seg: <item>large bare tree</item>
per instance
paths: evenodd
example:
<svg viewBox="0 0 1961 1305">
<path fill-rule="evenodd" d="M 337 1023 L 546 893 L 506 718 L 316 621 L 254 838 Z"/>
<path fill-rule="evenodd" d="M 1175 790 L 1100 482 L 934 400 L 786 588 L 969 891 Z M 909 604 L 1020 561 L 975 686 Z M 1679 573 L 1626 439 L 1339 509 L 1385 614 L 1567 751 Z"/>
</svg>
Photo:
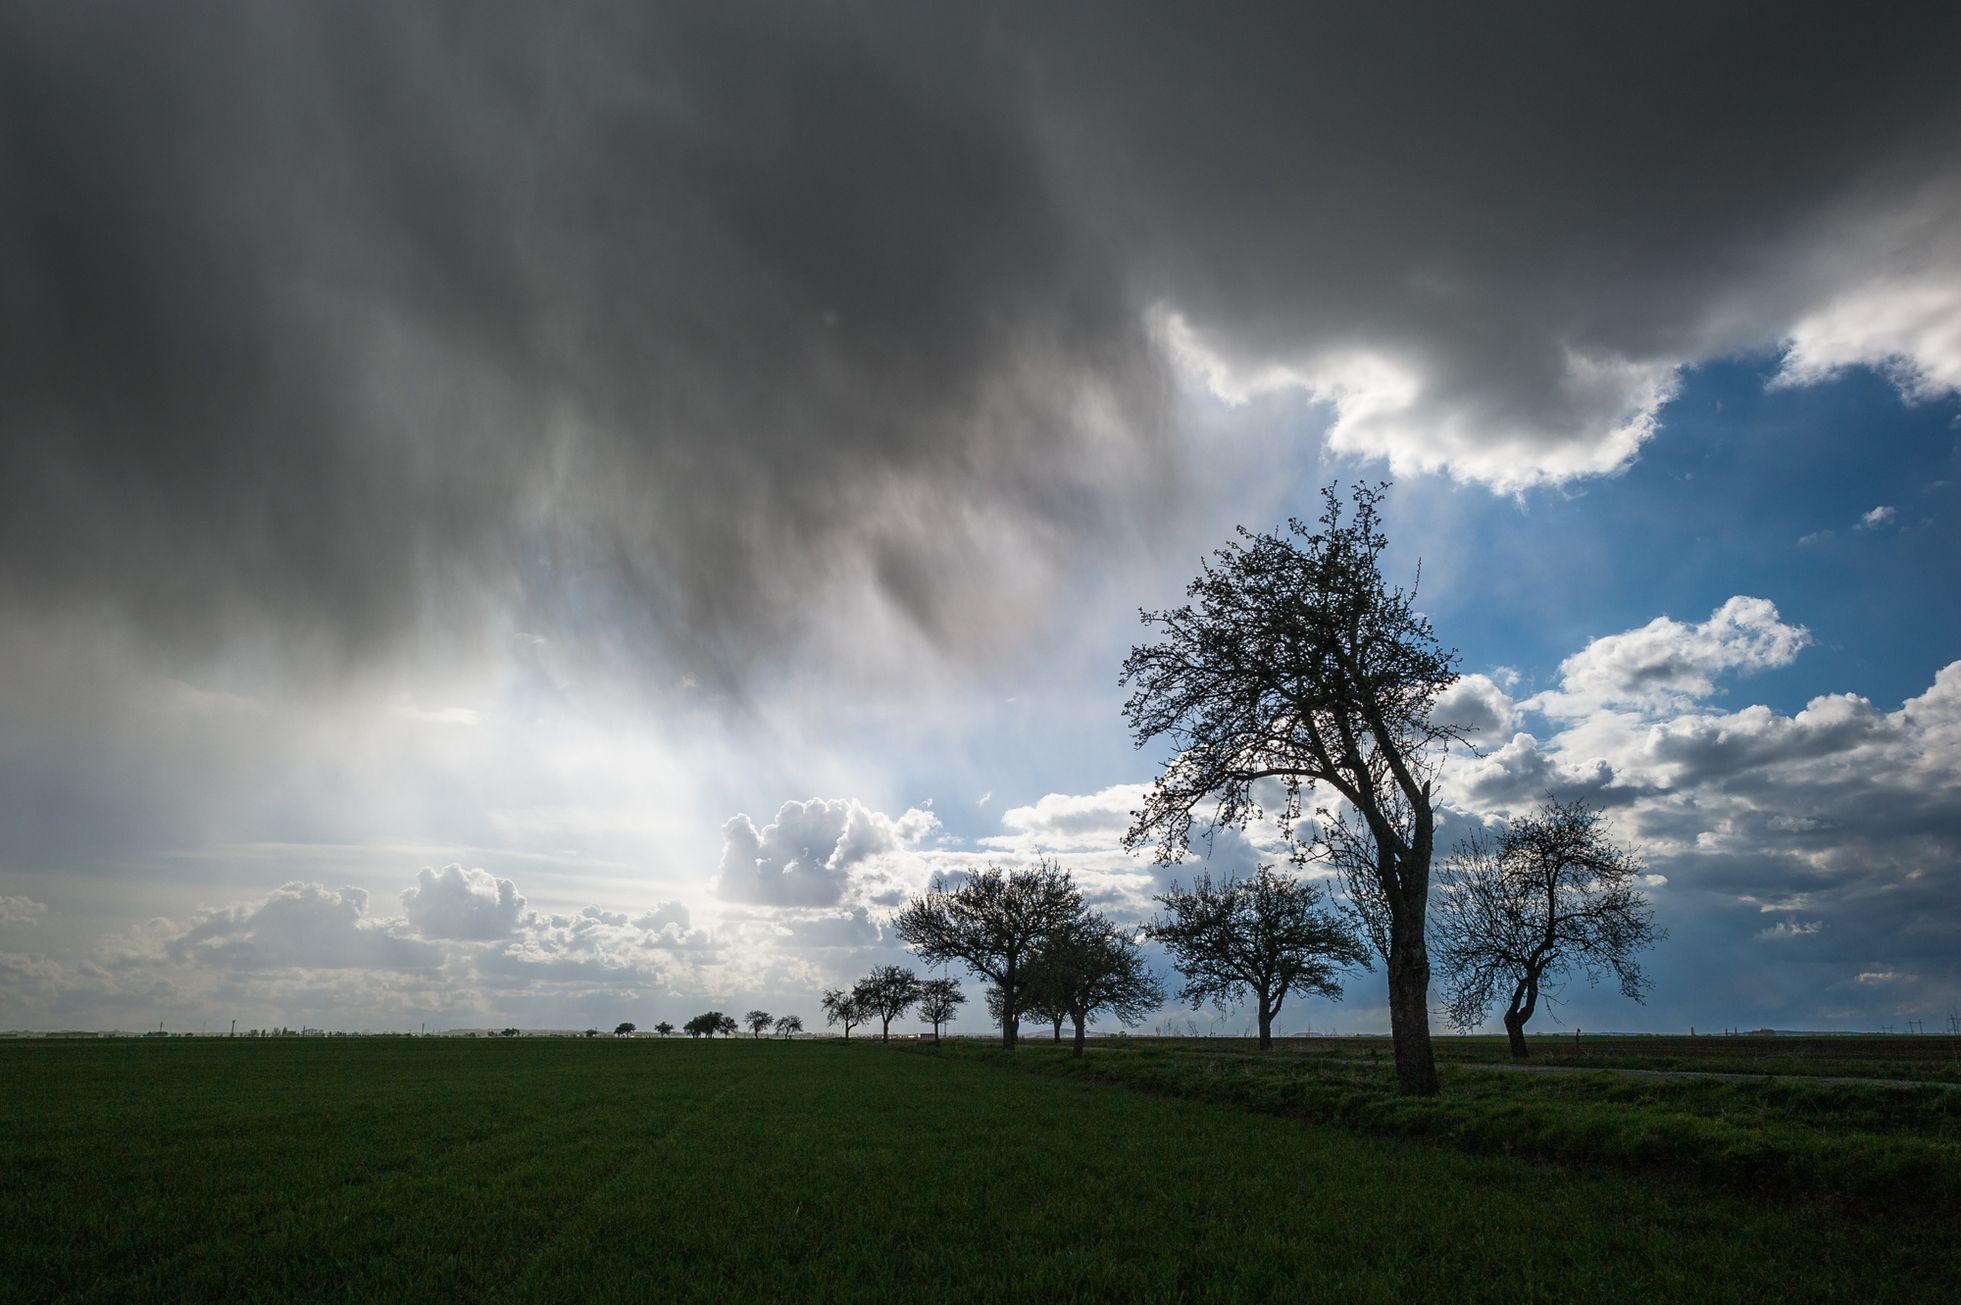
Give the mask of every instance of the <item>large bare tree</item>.
<svg viewBox="0 0 1961 1305">
<path fill-rule="evenodd" d="M 1641 1002 L 1647 986 L 1636 955 L 1667 936 L 1654 924 L 1651 905 L 1637 887 L 1645 868 L 1638 856 L 1610 842 L 1600 814 L 1580 798 L 1564 803 L 1550 797 L 1534 814 L 1517 820 L 1495 838 L 1479 831 L 1461 842 L 1440 873 L 1434 924 L 1451 1020 L 1463 1029 L 1477 1026 L 1501 997 L 1506 1001 L 1503 1021 L 1513 1058 L 1529 1057 L 1524 1029 L 1541 1002 L 1551 1003 L 1560 980 L 1576 971 L 1592 984 L 1611 976 L 1625 996 Z"/>
<path fill-rule="evenodd" d="M 1278 873 L 1272 865 L 1261 864 L 1251 878 L 1214 881 L 1208 873 L 1199 874 L 1188 891 L 1175 883 L 1156 899 L 1165 911 L 1146 925 L 1150 937 L 1165 947 L 1186 982 L 1177 996 L 1196 1009 L 1207 1000 L 1224 1009 L 1250 999 L 1256 1011 L 1260 1049 L 1272 1047 L 1272 1026 L 1289 994 L 1316 995 L 1338 1001 L 1342 995 L 1340 972 L 1351 965 L 1369 966 L 1364 946 L 1351 923 L 1322 905 L 1323 896 L 1311 883 Z"/>
<path fill-rule="evenodd" d="M 1082 899 L 1068 872 L 1046 857 L 1028 869 L 1006 870 L 990 865 L 955 886 L 937 876 L 927 894 L 914 899 L 893 918 L 895 931 L 928 965 L 958 960 L 980 977 L 991 981 L 1001 992 L 1000 1023 L 1003 1047 L 1013 1049 L 1026 979 L 1023 969 L 1044 939 L 1082 913 Z"/>
<path fill-rule="evenodd" d="M 1435 701 L 1457 678 L 1455 653 L 1438 643 L 1430 623 L 1415 607 L 1415 591 L 1390 586 L 1382 570 L 1381 486 L 1357 485 L 1350 495 L 1352 514 L 1330 487 L 1317 530 L 1295 519 L 1284 534 L 1247 532 L 1205 562 L 1180 608 L 1140 614 L 1162 641 L 1133 648 L 1121 681 L 1133 690 L 1124 710 L 1138 746 L 1163 738 L 1173 748 L 1126 837 L 1129 847 L 1153 845 L 1161 862 L 1178 862 L 1187 852 L 1196 812 L 1215 826 L 1243 827 L 1254 818 L 1272 814 L 1292 836 L 1314 802 L 1324 830 L 1346 830 L 1366 843 L 1361 885 L 1382 913 L 1392 1031 L 1400 1092 L 1432 1096 L 1439 1090 L 1428 1020 L 1430 965 L 1425 935 L 1435 824 L 1431 793 L 1436 760 L 1452 731 L 1431 721 Z M 1263 810 L 1255 794 L 1262 781 L 1275 781 L 1286 796 L 1275 813 Z"/>
</svg>

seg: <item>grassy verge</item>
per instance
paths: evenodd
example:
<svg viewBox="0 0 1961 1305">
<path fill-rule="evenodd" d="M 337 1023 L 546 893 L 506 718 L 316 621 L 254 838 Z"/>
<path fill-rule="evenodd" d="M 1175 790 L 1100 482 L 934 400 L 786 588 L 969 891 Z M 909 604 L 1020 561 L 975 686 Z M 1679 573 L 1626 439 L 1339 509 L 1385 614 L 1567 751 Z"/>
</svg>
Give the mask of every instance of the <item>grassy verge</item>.
<svg viewBox="0 0 1961 1305">
<path fill-rule="evenodd" d="M 1961 1084 L 1961 1038 L 1942 1035 L 1914 1036 L 1859 1035 L 1754 1037 L 1586 1035 L 1531 1036 L 1531 1064 L 1575 1068 L 1601 1068 L 1770 1075 L 1893 1079 Z M 1283 1055 L 1387 1063 L 1391 1053 L 1386 1037 L 1277 1038 L 1276 1051 Z M 1509 1050 L 1503 1036 L 1444 1036 L 1434 1042 L 1439 1062 L 1463 1064 L 1511 1064 Z M 1133 1045 L 1205 1050 L 1250 1045 L 1249 1038 L 1134 1038 Z"/>
<path fill-rule="evenodd" d="M 1827 1199 L 1886 1209 L 1901 1218 L 1938 1221 L 1961 1218 L 1961 1094 L 1939 1087 L 1903 1089 L 1781 1082 L 1659 1081 L 1600 1075 L 1536 1077 L 1444 1066 L 1445 1094 L 1434 1101 L 1399 1098 L 1388 1068 L 1325 1058 L 1209 1051 L 1202 1048 L 1101 1045 L 1080 1061 L 1041 1043 L 1025 1044 L 1013 1057 L 980 1043 L 958 1043 L 945 1050 L 950 1055 L 1051 1075 L 1104 1082 L 1165 1096 L 1219 1103 L 1323 1123 L 1359 1133 L 1437 1141 L 1465 1151 L 1660 1173 L 1753 1195 Z"/>
<path fill-rule="evenodd" d="M 1920 1301 L 1949 1297 L 1957 1285 L 1949 1252 L 1881 1212 L 1856 1214 L 1382 1139 L 1101 1084 L 998 1071 L 982 1057 L 838 1043 L 352 1040 L 0 1048 L 0 1299 L 24 1301 L 415 1299 L 1181 1300 L 1472 1301 Z"/>
</svg>

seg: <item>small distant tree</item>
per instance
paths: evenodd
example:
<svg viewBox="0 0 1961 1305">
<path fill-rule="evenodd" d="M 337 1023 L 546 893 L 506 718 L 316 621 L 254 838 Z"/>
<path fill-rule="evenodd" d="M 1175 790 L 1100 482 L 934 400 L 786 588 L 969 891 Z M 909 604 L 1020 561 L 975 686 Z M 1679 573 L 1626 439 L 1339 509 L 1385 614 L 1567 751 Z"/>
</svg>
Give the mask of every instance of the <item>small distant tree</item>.
<svg viewBox="0 0 1961 1305">
<path fill-rule="evenodd" d="M 1400 1094 L 1434 1097 L 1439 1089 L 1429 1023 L 1430 960 L 1426 935 L 1435 828 L 1433 782 L 1443 745 L 1458 735 L 1432 715 L 1436 700 L 1458 677 L 1455 652 L 1440 644 L 1412 589 L 1394 588 L 1384 576 L 1380 505 L 1386 486 L 1357 485 L 1349 513 L 1335 488 L 1327 487 L 1318 529 L 1295 519 L 1283 534 L 1247 531 L 1206 561 L 1179 608 L 1140 614 L 1162 641 L 1132 648 L 1121 679 L 1134 690 L 1124 707 L 1137 746 L 1164 738 L 1172 751 L 1126 835 L 1126 847 L 1153 846 L 1161 863 L 1175 863 L 1188 849 L 1195 814 L 1207 807 L 1210 826 L 1236 828 L 1271 813 L 1289 834 L 1301 827 L 1308 800 L 1332 794 L 1302 852 L 1332 855 L 1361 906 L 1380 919 L 1386 951 L 1390 1023 Z M 1276 780 L 1286 797 L 1279 812 L 1264 812 L 1256 792 Z"/>
<path fill-rule="evenodd" d="M 744 1021 L 750 1029 L 753 1037 L 760 1037 L 761 1033 L 771 1025 L 772 1017 L 768 1012 L 757 1009 L 753 1009 L 744 1016 Z"/>
<path fill-rule="evenodd" d="M 1073 1024 L 1073 1056 L 1084 1054 L 1087 1027 L 1100 1012 L 1114 1014 L 1126 1025 L 1135 1025 L 1164 1002 L 1163 987 L 1146 966 L 1134 940 L 1100 913 L 1089 913 L 1050 934 L 1029 966 L 1030 1004 L 1061 1008 Z"/>
<path fill-rule="evenodd" d="M 934 978 L 921 983 L 918 1007 L 918 1016 L 932 1024 L 935 1040 L 939 1038 L 942 1026 L 951 1022 L 958 1006 L 964 1004 L 967 999 L 958 982 L 950 978 Z"/>
<path fill-rule="evenodd" d="M 853 987 L 853 998 L 868 1020 L 875 1018 L 881 1023 L 881 1042 L 889 1041 L 889 1024 L 919 1000 L 921 983 L 914 971 L 901 966 L 886 965 L 877 968 Z"/>
<path fill-rule="evenodd" d="M 588 1028 L 584 1033 L 583 1037 L 590 1038 L 596 1038 L 599 1031 L 595 1028 Z"/>
<path fill-rule="evenodd" d="M 1330 910 L 1320 909 L 1323 897 L 1313 884 L 1277 873 L 1273 866 L 1263 864 L 1247 880 L 1229 876 L 1215 883 L 1208 873 L 1197 875 L 1189 892 L 1175 883 L 1156 899 L 1165 911 L 1145 926 L 1150 937 L 1165 947 L 1185 981 L 1178 996 L 1195 1010 L 1209 1000 L 1223 1011 L 1249 998 L 1255 1007 L 1260 1049 L 1272 1047 L 1272 1027 L 1288 994 L 1340 999 L 1342 968 L 1370 963 L 1354 926 Z"/>
<path fill-rule="evenodd" d="M 734 1020 L 718 1011 L 708 1011 L 694 1017 L 683 1024 L 683 1030 L 691 1037 L 713 1036 L 723 1031 L 726 1020 L 730 1031 L 734 1029 Z"/>
<path fill-rule="evenodd" d="M 663 1020 L 655 1025 L 654 1029 L 660 1037 L 665 1038 L 675 1031 L 675 1026 L 670 1022 Z"/>
<path fill-rule="evenodd" d="M 978 976 L 992 982 L 1000 993 L 999 1019 L 1004 1048 L 1014 1048 L 1026 979 L 1022 969 L 1044 938 L 1080 914 L 1083 901 L 1069 874 L 1055 860 L 1045 858 L 1029 869 L 1009 871 L 989 865 L 956 887 L 943 877 L 936 877 L 927 895 L 912 900 L 893 920 L 895 931 L 929 965 L 959 960 Z"/>
<path fill-rule="evenodd" d="M 508 1027 L 502 1030 L 502 1036 L 509 1038 L 515 1038 L 521 1036 L 521 1032 L 518 1028 L 512 1027 Z"/>
<path fill-rule="evenodd" d="M 1060 1042 L 1063 1026 L 1069 1017 L 1068 1007 L 1059 989 L 1052 984 L 1044 981 L 1048 976 L 1042 974 L 1037 964 L 1043 953 L 1038 952 L 1030 962 L 1028 987 L 1022 1002 L 1025 1016 L 1047 1022 L 1052 1026 L 1052 1040 Z"/>
<path fill-rule="evenodd" d="M 822 994 L 820 1003 L 825 1013 L 827 1026 L 842 1025 L 845 1040 L 849 1039 L 852 1028 L 865 1020 L 866 1014 L 858 1004 L 855 992 L 833 987 Z"/>
<path fill-rule="evenodd" d="M 1461 842 L 1440 874 L 1434 926 L 1451 1020 L 1465 1030 L 1482 1023 L 1497 1000 L 1506 1000 L 1503 1020 L 1512 1057 L 1523 1060 L 1530 1054 L 1523 1030 L 1542 1000 L 1551 1005 L 1564 977 L 1577 971 L 1593 986 L 1611 975 L 1624 996 L 1642 1002 L 1648 985 L 1635 955 L 1667 937 L 1654 923 L 1651 905 L 1636 886 L 1645 868 L 1639 857 L 1609 841 L 1600 815 L 1581 798 L 1565 803 L 1551 799 L 1495 837 L 1479 831 Z"/>
<path fill-rule="evenodd" d="M 732 1016 L 718 1012 L 714 1031 L 724 1036 L 733 1036 L 738 1032 L 739 1026 L 738 1021 Z"/>
<path fill-rule="evenodd" d="M 636 1030 L 636 1026 L 631 1020 L 617 1025 L 614 1032 L 616 1037 L 626 1037 L 632 1035 Z"/>
<path fill-rule="evenodd" d="M 786 1015 L 777 1019 L 774 1026 L 776 1035 L 780 1037 L 788 1037 L 800 1034 L 804 1031 L 801 1017 L 794 1015 Z"/>
</svg>

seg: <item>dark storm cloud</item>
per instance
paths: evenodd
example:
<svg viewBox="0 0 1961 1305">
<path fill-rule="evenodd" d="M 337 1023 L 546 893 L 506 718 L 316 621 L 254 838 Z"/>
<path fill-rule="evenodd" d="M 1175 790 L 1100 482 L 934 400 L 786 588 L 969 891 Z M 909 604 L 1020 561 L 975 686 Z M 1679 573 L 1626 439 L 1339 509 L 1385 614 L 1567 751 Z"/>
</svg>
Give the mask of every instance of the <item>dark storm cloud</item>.
<svg viewBox="0 0 1961 1305">
<path fill-rule="evenodd" d="M 1677 365 L 1717 349 L 1768 345 L 1871 279 L 1910 274 L 1946 245 L 1958 103 L 1946 57 L 1961 16 L 1919 6 L 1885 20 L 1846 9 L 1384 10 L 745 6 L 81 6 L 14 6 L 0 21 L 0 599 L 13 609 L 110 609 L 178 652 L 200 653 L 268 628 L 344 662 L 506 608 L 532 629 L 603 632 L 711 669 L 790 647 L 814 624 L 858 619 L 836 597 L 874 592 L 948 651 L 984 657 L 1013 641 L 1008 612 L 1051 579 L 1155 525 L 1180 468 L 1165 426 L 1166 358 L 1149 313 L 1178 312 L 1226 364 L 1283 363 L 1341 407 L 1341 446 L 1505 485 L 1611 468 L 1631 453 Z"/>
<path fill-rule="evenodd" d="M 815 7 L 532 10 L 208 6 L 15 8 L 0 47 L 0 272 L 4 272 L 0 582 L 15 603 L 109 602 L 161 637 L 196 650 L 261 617 L 365 655 L 422 619 L 467 618 L 488 598 L 564 624 L 628 599 L 668 645 L 698 637 L 697 657 L 793 632 L 814 585 L 862 574 L 931 635 L 954 640 L 996 532 L 1023 528 L 1060 553 L 1113 524 L 1099 484 L 1161 481 L 1160 378 L 1141 323 L 1104 255 L 1058 212 L 998 63 L 970 31 Z"/>
<path fill-rule="evenodd" d="M 1836 6 L 1272 5 L 1253 8 L 1186 7 L 1147 19 L 1130 10 L 1066 8 L 1079 29 L 1055 44 L 1053 94 L 1073 114 L 1064 142 L 1082 209 L 1125 233 L 1128 261 L 1231 361 L 1291 364 L 1325 386 L 1356 386 L 1388 410 L 1345 413 L 1349 446 L 1504 484 L 1563 469 L 1609 470 L 1627 452 L 1608 432 L 1666 389 L 1674 365 L 1719 351 L 1776 345 L 1802 317 L 1870 279 L 1956 272 L 1961 99 L 1950 66 L 1961 14 L 1909 5 L 1884 15 Z M 1354 363 L 1358 351 L 1392 362 L 1400 376 L 1374 380 Z M 1951 345 L 1928 367 L 1955 368 Z"/>
</svg>

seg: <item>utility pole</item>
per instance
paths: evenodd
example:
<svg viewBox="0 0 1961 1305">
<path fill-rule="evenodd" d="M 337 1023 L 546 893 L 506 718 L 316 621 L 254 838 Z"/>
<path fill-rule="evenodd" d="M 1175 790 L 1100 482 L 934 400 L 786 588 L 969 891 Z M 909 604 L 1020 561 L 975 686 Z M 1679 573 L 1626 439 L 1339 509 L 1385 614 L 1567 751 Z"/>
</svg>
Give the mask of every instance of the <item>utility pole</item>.
<svg viewBox="0 0 1961 1305">
<path fill-rule="evenodd" d="M 229 1036 L 235 1038 L 236 1036 L 236 1020 L 235 1018 L 231 1020 L 231 1027 Z"/>
</svg>

